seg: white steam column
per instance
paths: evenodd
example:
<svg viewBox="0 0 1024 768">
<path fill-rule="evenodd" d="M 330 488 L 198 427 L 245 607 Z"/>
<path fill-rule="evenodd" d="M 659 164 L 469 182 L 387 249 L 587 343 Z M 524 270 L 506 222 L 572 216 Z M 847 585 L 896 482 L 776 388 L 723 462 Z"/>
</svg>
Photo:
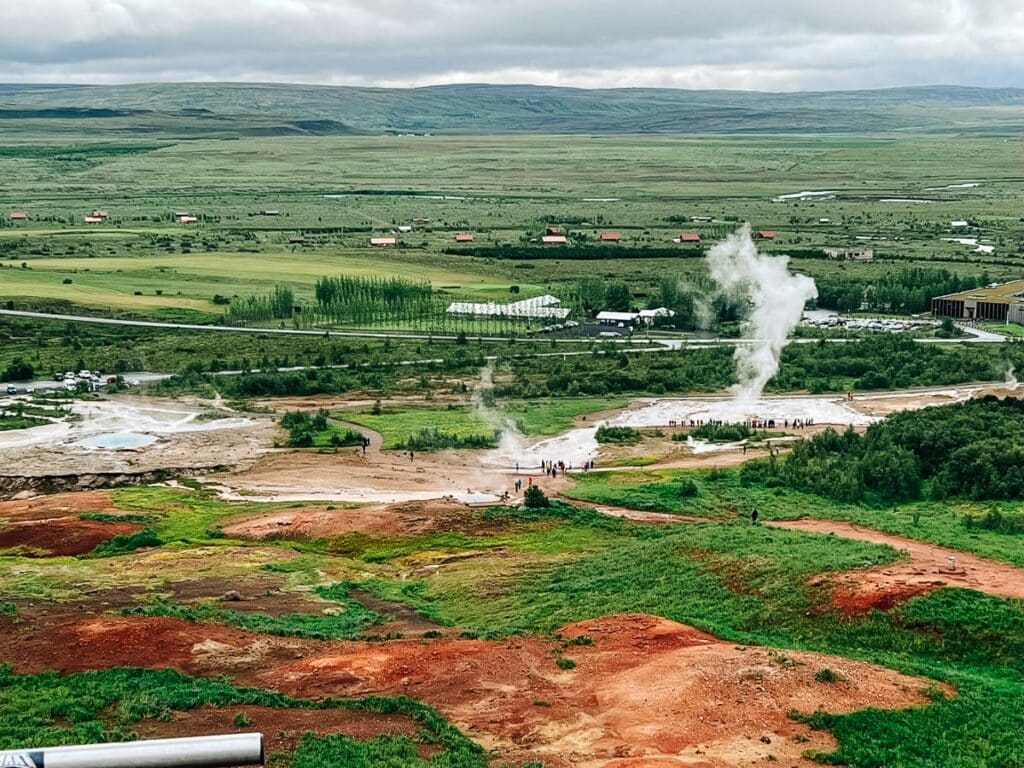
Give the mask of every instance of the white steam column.
<svg viewBox="0 0 1024 768">
<path fill-rule="evenodd" d="M 813 279 L 805 275 L 789 273 L 789 256 L 777 256 L 759 253 L 751 236 L 749 224 L 710 249 L 707 258 L 710 275 L 723 295 L 739 300 L 747 299 L 751 306 L 749 323 L 744 334 L 744 342 L 737 345 L 734 356 L 737 366 L 737 383 L 732 390 L 739 401 L 752 402 L 760 399 L 765 385 L 778 373 L 782 351 L 788 342 L 789 335 L 801 320 L 805 304 L 819 295 Z"/>
</svg>

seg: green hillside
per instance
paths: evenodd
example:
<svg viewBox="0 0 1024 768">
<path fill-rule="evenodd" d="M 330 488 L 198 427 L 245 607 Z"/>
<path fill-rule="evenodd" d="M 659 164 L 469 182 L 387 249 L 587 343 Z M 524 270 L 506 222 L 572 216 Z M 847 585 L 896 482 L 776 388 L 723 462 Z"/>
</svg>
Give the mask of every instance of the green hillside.
<svg viewBox="0 0 1024 768">
<path fill-rule="evenodd" d="M 1014 133 L 1024 129 L 1024 89 L 994 89 L 940 86 L 860 91 L 773 93 L 636 88 L 595 90 L 535 86 L 468 84 L 396 89 L 270 84 L 148 84 L 109 86 L 0 85 L 0 125 L 17 130 L 23 122 L 45 119 L 95 123 L 98 130 L 117 130 L 132 120 L 159 132 L 215 135 L 234 130 L 241 135 L 337 134 L 357 131 L 475 133 L 506 132 L 675 133 L 810 132 L 943 132 Z"/>
</svg>

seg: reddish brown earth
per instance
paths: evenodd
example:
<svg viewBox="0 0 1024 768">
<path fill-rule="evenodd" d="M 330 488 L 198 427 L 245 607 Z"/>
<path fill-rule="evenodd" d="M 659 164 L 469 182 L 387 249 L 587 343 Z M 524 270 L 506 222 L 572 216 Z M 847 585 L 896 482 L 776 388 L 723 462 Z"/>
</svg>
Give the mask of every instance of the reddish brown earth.
<svg viewBox="0 0 1024 768">
<path fill-rule="evenodd" d="M 99 544 L 116 536 L 130 534 L 140 530 L 144 526 L 134 523 L 107 523 L 83 520 L 76 517 L 61 517 L 10 523 L 0 527 L 0 549 L 21 548 L 22 556 L 65 556 L 85 554 L 92 551 Z"/>
<path fill-rule="evenodd" d="M 867 589 L 865 584 L 850 583 L 836 586 L 831 599 L 826 607 L 831 610 L 836 610 L 848 616 L 862 615 L 873 610 L 887 611 L 912 598 L 924 595 L 936 588 L 928 584 L 903 584 L 879 585 L 875 588 Z M 829 582 L 828 577 L 817 577 L 812 582 L 815 586 Z"/>
<path fill-rule="evenodd" d="M 86 491 L 0 502 L 0 549 L 19 548 L 23 556 L 60 556 L 90 553 L 98 544 L 115 536 L 128 534 L 141 530 L 142 526 L 134 523 L 105 523 L 79 519 L 83 512 L 117 513 L 109 491 Z"/>
<path fill-rule="evenodd" d="M 123 666 L 174 667 L 194 675 L 231 675 L 241 684 L 272 688 L 300 697 L 383 695 L 406 695 L 430 704 L 493 753 L 498 762 L 540 760 L 552 768 L 615 766 L 619 768 L 680 768 L 770 765 L 812 766 L 800 756 L 806 748 L 827 750 L 834 745 L 827 733 L 813 731 L 787 717 L 789 710 L 847 712 L 867 707 L 898 708 L 927 703 L 921 692 L 928 681 L 870 665 L 827 655 L 736 646 L 675 622 L 644 615 L 618 615 L 582 622 L 560 630 L 565 639 L 586 635 L 593 644 L 563 644 L 541 638 L 512 638 L 502 642 L 460 638 L 366 642 L 324 642 L 268 637 L 216 625 L 161 618 L 100 616 L 50 624 L 0 618 L 0 657 L 22 673 L 53 669 L 64 672 Z M 307 727 L 323 731 L 316 715 L 254 712 L 254 726 L 266 731 L 260 716 L 280 725 L 285 746 Z M 180 715 L 184 728 L 206 733 L 223 727 L 236 708 L 224 712 L 202 711 Z M 825 666 L 842 674 L 842 683 L 815 682 L 814 674 Z M 333 713 L 322 722 L 342 729 L 362 727 Z M 559 652 L 576 661 L 576 669 L 562 671 L 554 661 Z M 143 734 L 181 733 L 161 724 L 149 723 Z M 393 728 L 371 719 L 366 728 Z"/>
<path fill-rule="evenodd" d="M 253 539 L 282 538 L 328 538 L 358 532 L 382 537 L 420 535 L 437 531 L 454 531 L 485 536 L 501 529 L 501 524 L 484 520 L 467 505 L 451 501 L 437 500 L 351 508 L 308 507 L 282 510 L 250 517 L 225 527 L 224 532 L 233 537 Z"/>
<path fill-rule="evenodd" d="M 514 638 L 501 643 L 480 640 L 448 639 L 431 642 L 400 641 L 379 645 L 346 644 L 259 674 L 256 681 L 300 696 L 405 694 L 432 704 L 502 761 L 536 759 L 550 766 L 753 766 L 783 760 L 784 765 L 812 766 L 801 755 L 804 749 L 830 749 L 830 736 L 810 730 L 787 717 L 789 710 L 847 712 L 869 706 L 895 708 L 926 703 L 920 691 L 928 682 L 873 666 L 825 655 L 787 651 L 784 657 L 765 648 L 740 648 L 674 622 L 649 616 L 629 615 L 607 617 L 563 628 L 562 636 L 587 635 L 594 645 L 569 645 L 563 652 L 578 664 L 572 671 L 561 671 L 553 661 L 557 647 L 539 638 Z M 814 674 L 826 666 L 843 674 L 844 683 L 816 683 Z"/>
<path fill-rule="evenodd" d="M 1002 597 L 1024 599 L 1024 569 L 937 545 L 885 533 L 846 522 L 821 519 L 804 519 L 791 521 L 774 521 L 767 524 L 777 527 L 839 536 L 860 541 L 888 545 L 905 553 L 908 558 L 903 562 L 863 569 L 819 575 L 812 580 L 813 585 L 834 587 L 833 607 L 848 613 L 861 613 L 873 608 L 886 609 L 907 599 L 944 587 L 955 587 L 971 589 Z"/>
<path fill-rule="evenodd" d="M 383 735 L 403 735 L 414 737 L 419 729 L 418 723 L 411 717 L 395 714 L 385 714 L 339 709 L 282 709 L 245 705 L 220 708 L 208 707 L 182 712 L 174 712 L 168 720 L 146 719 L 133 728 L 143 738 L 173 738 L 220 734 L 261 732 L 264 736 L 266 753 L 278 752 L 292 753 L 305 732 L 315 732 L 321 735 L 342 733 L 358 740 L 366 740 Z M 245 726 L 235 726 L 234 717 L 243 712 L 251 722 Z M 435 746 L 421 745 L 421 756 L 428 757 L 437 750 Z"/>
<path fill-rule="evenodd" d="M 57 616 L 53 623 L 32 621 L 27 617 L 0 631 L 0 658 L 13 664 L 15 672 L 25 674 L 36 673 L 50 669 L 65 673 L 121 667 L 174 668 L 190 674 L 221 674 L 294 659 L 306 649 L 318 647 L 315 642 L 259 635 L 211 623 L 195 623 L 168 617 L 138 617 L 102 615 L 60 623 Z"/>
<path fill-rule="evenodd" d="M 110 492 L 101 490 L 66 493 L 35 497 L 31 499 L 0 501 L 0 518 L 17 521 L 47 519 L 56 517 L 77 516 L 84 512 L 103 512 L 114 513 L 118 512 L 112 501 Z"/>
</svg>

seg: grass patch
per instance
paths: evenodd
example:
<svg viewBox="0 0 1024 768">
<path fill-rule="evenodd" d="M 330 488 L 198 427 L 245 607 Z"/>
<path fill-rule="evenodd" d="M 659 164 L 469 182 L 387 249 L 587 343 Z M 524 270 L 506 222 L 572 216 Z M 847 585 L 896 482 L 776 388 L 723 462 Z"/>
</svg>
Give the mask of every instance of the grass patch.
<svg viewBox="0 0 1024 768">
<path fill-rule="evenodd" d="M 154 521 L 154 516 L 142 514 L 115 514 L 99 512 L 84 512 L 79 515 L 80 520 L 104 523 L 150 523 Z"/>
<path fill-rule="evenodd" d="M 643 436 L 639 430 L 631 427 L 623 426 L 612 426 L 602 425 L 596 429 L 595 437 L 598 443 L 605 444 L 635 445 L 641 441 Z"/>
<path fill-rule="evenodd" d="M 335 418 L 360 424 L 381 434 L 383 438 L 383 448 L 387 450 L 435 450 L 445 447 L 481 447 L 473 444 L 478 443 L 485 447 L 493 447 L 495 439 L 494 429 L 481 420 L 471 408 L 464 406 L 432 407 L 423 406 L 385 406 L 377 414 L 371 409 L 346 409 L 332 414 Z M 438 447 L 414 447 L 418 445 Z"/>
<path fill-rule="evenodd" d="M 297 613 L 280 616 L 230 610 L 210 605 L 184 605 L 167 601 L 159 601 L 123 611 L 124 615 L 153 616 L 166 616 L 199 622 L 210 622 L 229 625 L 250 631 L 282 636 L 289 636 L 328 640 L 341 639 L 354 639 L 365 629 L 383 620 L 381 615 L 365 608 L 357 601 L 348 598 L 351 583 L 341 583 L 314 589 L 317 595 L 339 604 L 343 610 L 318 615 Z"/>
<path fill-rule="evenodd" d="M 29 416 L 20 416 L 0 414 L 0 431 L 7 431 L 25 429 L 44 425 L 50 423 L 48 420 Z"/>
<path fill-rule="evenodd" d="M 1000 512 L 1003 520 L 1015 520 L 1020 516 L 1017 502 L 918 501 L 895 505 L 839 502 L 795 489 L 742 484 L 739 469 L 706 471 L 662 470 L 643 472 L 612 472 L 577 475 L 577 484 L 563 493 L 569 497 L 590 502 L 653 511 L 703 516 L 713 520 L 731 520 L 746 516 L 756 506 L 763 520 L 783 520 L 810 517 L 848 521 L 890 533 L 933 543 L 1024 567 L 1024 555 L 1016 535 L 1009 535 L 1002 529 L 989 529 L 978 524 L 994 510 Z M 701 492 L 697 497 L 680 497 L 680 488 L 689 479 L 699 484 Z"/>
<path fill-rule="evenodd" d="M 370 765 L 381 755 L 409 755 L 409 762 L 389 764 L 421 768 L 486 768 L 485 752 L 429 707 L 404 697 L 369 697 L 361 699 L 302 700 L 262 689 L 237 687 L 227 682 L 188 677 L 172 670 L 115 669 L 61 676 L 52 672 L 35 675 L 14 675 L 8 667 L 0 667 L 0 749 L 126 740 L 134 737 L 133 726 L 145 718 L 170 719 L 172 713 L 208 706 L 225 707 L 252 705 L 284 709 L 343 709 L 408 716 L 419 724 L 418 742 L 438 746 L 438 755 L 427 761 L 408 751 L 409 739 L 404 736 L 382 736 L 363 743 L 345 736 L 305 735 L 293 756 L 285 756 L 285 763 L 296 766 L 331 765 Z M 347 762 L 335 763 L 327 759 L 343 753 Z"/>
<path fill-rule="evenodd" d="M 96 557 L 111 557 L 126 554 L 139 549 L 160 547 L 165 543 L 156 533 L 153 528 L 147 527 L 139 531 L 129 534 L 118 535 L 97 545 L 89 555 Z"/>
<path fill-rule="evenodd" d="M 503 405 L 500 409 L 514 421 L 522 433 L 529 436 L 549 436 L 559 434 L 573 427 L 578 419 L 586 415 L 605 410 L 623 408 L 628 404 L 628 400 L 623 398 L 566 398 L 532 401 L 528 403 L 514 402 Z"/>
</svg>

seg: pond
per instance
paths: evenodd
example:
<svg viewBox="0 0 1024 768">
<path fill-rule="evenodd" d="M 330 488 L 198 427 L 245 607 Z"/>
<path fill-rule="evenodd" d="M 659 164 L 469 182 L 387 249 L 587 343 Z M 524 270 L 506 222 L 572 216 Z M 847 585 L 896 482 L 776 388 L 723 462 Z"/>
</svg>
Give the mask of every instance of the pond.
<svg viewBox="0 0 1024 768">
<path fill-rule="evenodd" d="M 74 445 L 89 449 L 127 450 L 145 447 L 156 442 L 157 438 L 153 435 L 130 432 L 115 432 L 94 435 L 78 441 Z"/>
</svg>

